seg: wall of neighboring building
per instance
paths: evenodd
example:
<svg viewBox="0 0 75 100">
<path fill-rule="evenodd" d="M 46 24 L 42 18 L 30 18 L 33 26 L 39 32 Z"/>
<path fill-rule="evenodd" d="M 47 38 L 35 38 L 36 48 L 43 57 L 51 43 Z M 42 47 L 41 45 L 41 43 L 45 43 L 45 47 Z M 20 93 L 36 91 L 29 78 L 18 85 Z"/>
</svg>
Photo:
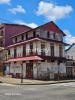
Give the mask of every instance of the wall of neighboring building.
<svg viewBox="0 0 75 100">
<path fill-rule="evenodd" d="M 66 55 L 65 53 L 66 57 L 69 59 L 71 59 L 75 60 L 75 45 L 73 45 L 70 49 L 66 50 L 66 53 L 65 51 Z"/>
<path fill-rule="evenodd" d="M 30 28 L 26 26 L 21 25 L 17 25 L 13 24 L 15 25 L 11 24 L 6 24 L 5 27 L 5 47 L 13 43 L 12 39 L 10 38 L 13 36 L 19 34 L 23 32 L 25 32 L 31 29 L 32 28 Z"/>
</svg>

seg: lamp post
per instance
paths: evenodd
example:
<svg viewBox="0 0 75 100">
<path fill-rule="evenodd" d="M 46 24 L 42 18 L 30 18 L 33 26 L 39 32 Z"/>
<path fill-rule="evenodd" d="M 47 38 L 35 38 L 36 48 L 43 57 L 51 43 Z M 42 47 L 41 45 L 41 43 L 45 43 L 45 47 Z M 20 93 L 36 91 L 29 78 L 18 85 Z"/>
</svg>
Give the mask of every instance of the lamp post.
<svg viewBox="0 0 75 100">
<path fill-rule="evenodd" d="M 23 83 L 23 62 L 21 62 L 21 83 Z"/>
</svg>

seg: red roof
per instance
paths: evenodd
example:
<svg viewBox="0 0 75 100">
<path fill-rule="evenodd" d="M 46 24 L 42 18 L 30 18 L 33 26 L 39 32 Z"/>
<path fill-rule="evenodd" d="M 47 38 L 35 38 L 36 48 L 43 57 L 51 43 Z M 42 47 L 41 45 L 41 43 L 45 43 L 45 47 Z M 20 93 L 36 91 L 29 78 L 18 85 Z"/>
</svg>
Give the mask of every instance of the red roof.
<svg viewBox="0 0 75 100">
<path fill-rule="evenodd" d="M 66 35 L 56 24 L 52 21 L 47 23 L 37 27 L 33 29 L 28 30 L 30 31 L 24 32 L 23 32 L 12 37 L 15 37 L 19 35 L 33 31 L 40 28 L 41 29 L 51 31 L 55 32 L 59 34 L 63 34 L 63 36 L 67 36 Z"/>
<path fill-rule="evenodd" d="M 67 36 L 66 35 L 56 24 L 52 21 L 50 22 L 49 22 L 41 26 L 40 27 L 40 28 L 45 29 L 49 31 L 52 31 L 59 34 L 63 34 L 63 36 Z"/>
<path fill-rule="evenodd" d="M 5 61 L 5 63 L 14 62 L 20 61 L 24 61 L 35 60 L 44 60 L 38 56 L 29 56 L 31 57 L 26 57 L 20 58 L 10 59 L 7 61 Z"/>
</svg>

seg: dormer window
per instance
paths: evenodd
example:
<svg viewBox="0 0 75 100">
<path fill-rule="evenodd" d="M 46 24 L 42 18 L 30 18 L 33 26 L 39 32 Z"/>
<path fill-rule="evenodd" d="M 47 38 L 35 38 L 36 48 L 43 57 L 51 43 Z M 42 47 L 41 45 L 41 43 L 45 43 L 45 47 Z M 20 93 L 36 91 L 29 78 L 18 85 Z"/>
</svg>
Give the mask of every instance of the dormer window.
<svg viewBox="0 0 75 100">
<path fill-rule="evenodd" d="M 24 35 L 22 33 L 21 38 L 22 36 L 22 40 L 24 40 Z"/>
<path fill-rule="evenodd" d="M 51 31 L 50 34 L 50 39 L 54 39 L 54 35 L 53 37 L 54 33 L 54 32 Z"/>
<path fill-rule="evenodd" d="M 26 34 L 26 39 L 28 39 L 28 34 Z"/>
<path fill-rule="evenodd" d="M 17 41 L 17 37 L 15 37 L 15 44 Z"/>
<path fill-rule="evenodd" d="M 17 37 L 13 38 L 13 43 L 16 43 L 17 41 Z"/>
<path fill-rule="evenodd" d="M 64 35 L 60 34 L 60 41 L 63 41 L 63 36 Z"/>
</svg>

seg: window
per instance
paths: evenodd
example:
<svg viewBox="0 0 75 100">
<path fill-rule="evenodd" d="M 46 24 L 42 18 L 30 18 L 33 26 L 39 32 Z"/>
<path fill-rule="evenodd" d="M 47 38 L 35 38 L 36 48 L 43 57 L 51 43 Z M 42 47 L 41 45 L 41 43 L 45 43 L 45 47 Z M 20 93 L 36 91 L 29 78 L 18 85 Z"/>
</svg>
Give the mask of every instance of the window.
<svg viewBox="0 0 75 100">
<path fill-rule="evenodd" d="M 53 39 L 56 39 L 56 33 L 53 33 Z"/>
<path fill-rule="evenodd" d="M 26 45 L 23 45 L 23 56 L 26 56 Z"/>
<path fill-rule="evenodd" d="M 15 37 L 15 44 L 17 41 L 17 37 Z"/>
<path fill-rule="evenodd" d="M 50 33 L 50 39 L 54 39 L 52 30 Z"/>
<path fill-rule="evenodd" d="M 34 54 L 33 53 L 33 43 L 30 43 L 30 55 Z"/>
<path fill-rule="evenodd" d="M 10 50 L 8 50 L 8 55 L 10 55 Z"/>
<path fill-rule="evenodd" d="M 3 36 L 3 30 L 1 30 L 0 35 Z"/>
<path fill-rule="evenodd" d="M 28 39 L 28 34 L 26 34 L 26 39 Z"/>
<path fill-rule="evenodd" d="M 54 43 L 52 43 L 50 44 L 51 52 L 51 56 L 54 56 Z"/>
<path fill-rule="evenodd" d="M 0 41 L 0 47 L 3 47 L 3 41 Z"/>
<path fill-rule="evenodd" d="M 59 49 L 59 57 L 63 57 L 63 48 L 60 44 Z"/>
<path fill-rule="evenodd" d="M 12 39 L 13 43 L 15 43 L 15 38 Z"/>
<path fill-rule="evenodd" d="M 59 35 L 60 34 L 56 33 L 56 40 L 59 40 Z"/>
<path fill-rule="evenodd" d="M 16 56 L 16 48 L 14 48 L 14 59 Z"/>
<path fill-rule="evenodd" d="M 63 41 L 63 37 L 61 33 L 60 36 L 60 41 Z"/>
<path fill-rule="evenodd" d="M 41 43 L 41 55 L 43 55 L 44 57 L 45 53 L 45 43 Z"/>
<path fill-rule="evenodd" d="M 22 33 L 21 37 L 23 41 L 24 39 L 24 35 Z"/>
</svg>

